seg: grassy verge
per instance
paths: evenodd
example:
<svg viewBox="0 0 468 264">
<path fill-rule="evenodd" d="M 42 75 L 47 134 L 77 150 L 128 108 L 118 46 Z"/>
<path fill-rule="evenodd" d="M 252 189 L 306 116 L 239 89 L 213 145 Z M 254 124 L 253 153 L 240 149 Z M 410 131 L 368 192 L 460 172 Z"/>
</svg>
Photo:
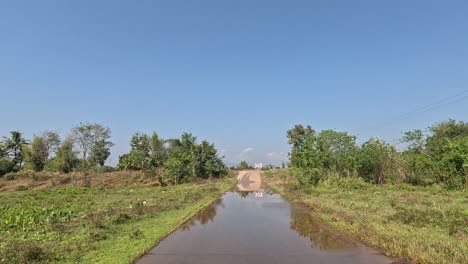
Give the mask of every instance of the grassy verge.
<svg viewBox="0 0 468 264">
<path fill-rule="evenodd" d="M 468 263 L 468 191 L 448 191 L 439 187 L 417 187 L 406 185 L 383 185 L 377 186 L 354 180 L 337 180 L 319 184 L 317 187 L 302 188 L 297 186 L 292 178 L 288 177 L 286 171 L 264 172 L 265 178 L 269 186 L 289 200 L 302 203 L 314 209 L 318 218 L 324 222 L 361 240 L 372 247 L 383 249 L 387 255 L 414 263 Z"/>
<path fill-rule="evenodd" d="M 56 188 L 51 190 L 6 192 L 0 193 L 0 263 L 52 262 L 77 263 L 129 263 L 152 247 L 161 239 L 191 217 L 200 209 L 211 202 L 232 186 L 235 182 L 231 177 L 211 182 L 184 184 L 167 187 L 150 187 L 86 188 L 72 187 Z"/>
</svg>

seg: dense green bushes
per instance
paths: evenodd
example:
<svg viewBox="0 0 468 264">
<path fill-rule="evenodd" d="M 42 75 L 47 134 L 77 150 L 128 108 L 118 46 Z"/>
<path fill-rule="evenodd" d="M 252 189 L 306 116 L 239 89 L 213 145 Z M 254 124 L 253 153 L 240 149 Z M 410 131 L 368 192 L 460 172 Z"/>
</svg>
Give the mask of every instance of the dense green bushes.
<svg viewBox="0 0 468 264">
<path fill-rule="evenodd" d="M 173 139 L 165 140 L 159 139 L 155 132 L 151 137 L 142 133 L 136 133 L 132 138 L 130 143 L 131 147 L 130 152 L 119 157 L 119 161 L 118 168 L 132 170 L 151 170 L 162 169 L 157 172 L 165 172 L 160 177 L 167 176 L 172 178 L 175 183 L 186 182 L 201 178 L 221 177 L 228 173 L 224 164 L 217 154 L 217 151 L 213 144 L 203 141 L 200 145 L 196 141 L 196 137 L 188 133 L 184 133 L 180 139 Z"/>
<path fill-rule="evenodd" d="M 10 159 L 4 158 L 0 158 L 0 177 L 5 175 L 6 174 L 14 171 L 15 167 L 15 162 L 11 161 Z"/>
<path fill-rule="evenodd" d="M 430 127 L 426 136 L 421 130 L 406 132 L 401 140 L 406 146 L 406 150 L 398 151 L 396 147 L 376 138 L 370 139 L 360 146 L 356 144 L 356 138 L 347 133 L 328 130 L 317 132 L 308 126 L 297 125 L 288 131 L 287 135 L 292 148 L 290 155 L 290 172 L 295 175 L 300 184 L 315 184 L 326 179 L 331 175 L 337 174 L 341 177 L 360 177 L 369 182 L 379 184 L 387 182 L 404 182 L 416 185 L 442 184 L 450 188 L 466 187 L 468 183 L 468 123 L 449 120 Z"/>
</svg>

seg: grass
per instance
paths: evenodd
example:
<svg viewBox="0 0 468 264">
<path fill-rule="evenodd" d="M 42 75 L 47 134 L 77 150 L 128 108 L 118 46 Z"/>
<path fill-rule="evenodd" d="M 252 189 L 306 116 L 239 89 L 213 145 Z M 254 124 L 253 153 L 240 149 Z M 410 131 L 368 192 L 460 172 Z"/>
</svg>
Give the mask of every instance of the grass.
<svg viewBox="0 0 468 264">
<path fill-rule="evenodd" d="M 307 205 L 314 209 L 318 218 L 324 222 L 359 239 L 370 246 L 384 250 L 386 254 L 393 258 L 414 263 L 468 263 L 468 194 L 467 190 L 449 191 L 438 186 L 428 187 L 417 187 L 403 184 L 393 185 L 388 184 L 379 186 L 368 184 L 359 179 L 336 179 L 321 183 L 317 186 L 305 188 L 297 186 L 292 178 L 287 176 L 287 171 L 264 172 L 266 180 L 271 188 L 283 195 L 287 199 Z"/>
<path fill-rule="evenodd" d="M 65 187 L 42 190 L 24 190 L 13 192 L 0 192 L 0 263 L 26 263 L 35 262 L 52 263 L 56 262 L 67 263 L 129 263 L 149 250 L 160 240 L 194 215 L 200 209 L 213 201 L 234 184 L 232 177 L 211 182 L 183 184 L 165 187 L 116 187 L 112 188 L 94 187 L 90 188 L 76 187 Z"/>
</svg>

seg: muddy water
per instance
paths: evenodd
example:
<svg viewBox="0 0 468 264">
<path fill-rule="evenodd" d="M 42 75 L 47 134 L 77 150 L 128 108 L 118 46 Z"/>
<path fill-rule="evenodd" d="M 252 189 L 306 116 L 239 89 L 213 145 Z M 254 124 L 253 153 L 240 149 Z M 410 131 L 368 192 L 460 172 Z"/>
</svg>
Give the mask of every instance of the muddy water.
<svg viewBox="0 0 468 264">
<path fill-rule="evenodd" d="M 258 190 L 263 193 L 263 197 L 256 197 L 255 192 L 228 192 L 210 206 L 203 210 L 191 221 L 187 223 L 162 241 L 146 255 L 135 263 L 204 263 L 208 264 L 231 263 L 279 263 L 391 263 L 392 261 L 378 252 L 368 248 L 359 243 L 326 228 L 316 221 L 311 215 L 310 209 L 290 204 L 279 195 L 263 190 Z"/>
</svg>

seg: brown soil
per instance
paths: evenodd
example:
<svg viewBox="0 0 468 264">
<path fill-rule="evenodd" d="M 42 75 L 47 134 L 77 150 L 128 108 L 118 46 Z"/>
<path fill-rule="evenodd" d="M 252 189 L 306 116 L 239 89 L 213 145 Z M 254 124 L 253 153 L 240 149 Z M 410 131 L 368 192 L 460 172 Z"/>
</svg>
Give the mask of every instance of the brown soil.
<svg viewBox="0 0 468 264">
<path fill-rule="evenodd" d="M 161 184 L 156 176 L 139 171 L 117 171 L 113 172 L 96 173 L 98 174 L 77 172 L 67 174 L 63 174 L 51 172 L 21 172 L 12 174 L 13 179 L 6 177 L 0 178 L 0 192 L 16 191 L 21 189 L 34 190 L 40 190 L 53 188 L 70 186 L 85 187 L 99 187 L 109 188 L 127 186 L 139 186 L 143 187 L 152 186 L 160 186 Z"/>
</svg>

